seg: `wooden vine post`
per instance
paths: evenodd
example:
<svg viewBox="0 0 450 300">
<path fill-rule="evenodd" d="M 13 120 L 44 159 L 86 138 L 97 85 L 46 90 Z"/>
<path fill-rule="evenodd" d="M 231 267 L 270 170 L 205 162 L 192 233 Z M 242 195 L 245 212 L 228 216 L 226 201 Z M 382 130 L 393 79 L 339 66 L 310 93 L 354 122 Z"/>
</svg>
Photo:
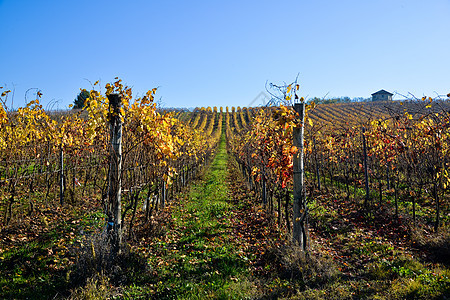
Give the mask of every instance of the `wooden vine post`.
<svg viewBox="0 0 450 300">
<path fill-rule="evenodd" d="M 122 121 L 120 113 L 120 109 L 122 104 L 121 98 L 119 94 L 108 94 L 109 104 L 110 140 L 111 140 L 110 157 L 110 167 L 108 187 L 109 199 L 106 214 L 108 219 L 107 230 L 110 235 L 112 249 L 115 254 L 119 253 L 122 240 L 121 200 L 121 185 L 122 151 Z"/>
<path fill-rule="evenodd" d="M 64 154 L 63 149 L 62 142 L 61 142 L 59 154 L 60 154 L 60 172 L 59 176 L 60 192 L 60 205 L 63 206 L 64 204 Z"/>
<path fill-rule="evenodd" d="M 293 130 L 293 146 L 297 147 L 298 151 L 293 157 L 293 194 L 294 198 L 293 209 L 293 241 L 299 245 L 305 252 L 307 248 L 307 238 L 305 222 L 306 224 L 307 208 L 304 190 L 304 130 L 305 108 L 305 102 L 295 103 L 293 108 L 297 114 L 298 112 L 298 124 Z"/>
<path fill-rule="evenodd" d="M 365 127 L 362 127 L 363 150 L 363 158 L 364 168 L 365 182 L 366 202 L 366 206 L 368 205 L 370 198 L 369 179 L 368 168 L 368 164 L 367 145 L 365 133 L 366 131 Z"/>
<path fill-rule="evenodd" d="M 261 173 L 262 181 L 262 201 L 265 208 L 267 204 L 267 195 L 266 178 L 266 174 L 264 166 L 263 165 L 262 175 Z"/>
</svg>

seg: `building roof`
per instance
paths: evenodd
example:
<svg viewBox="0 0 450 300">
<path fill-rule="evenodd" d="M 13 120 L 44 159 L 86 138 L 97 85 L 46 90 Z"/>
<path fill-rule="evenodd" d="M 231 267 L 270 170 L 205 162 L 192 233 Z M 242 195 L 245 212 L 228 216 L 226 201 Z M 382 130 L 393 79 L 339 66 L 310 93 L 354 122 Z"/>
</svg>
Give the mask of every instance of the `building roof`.
<svg viewBox="0 0 450 300">
<path fill-rule="evenodd" d="M 376 95 L 383 94 L 387 94 L 391 96 L 393 95 L 393 94 L 383 89 L 381 90 L 376 92 L 370 95 L 373 95 L 371 96 Z"/>
</svg>

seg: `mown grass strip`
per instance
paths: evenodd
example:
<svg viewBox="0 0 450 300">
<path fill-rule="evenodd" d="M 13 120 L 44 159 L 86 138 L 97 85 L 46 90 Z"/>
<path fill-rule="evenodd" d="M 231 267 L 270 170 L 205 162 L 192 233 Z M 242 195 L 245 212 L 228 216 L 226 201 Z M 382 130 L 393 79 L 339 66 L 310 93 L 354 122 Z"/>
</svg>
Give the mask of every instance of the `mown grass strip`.
<svg viewBox="0 0 450 300">
<path fill-rule="evenodd" d="M 156 266 L 159 281 L 155 284 L 154 291 L 157 298 L 200 299 L 242 299 L 250 295 L 255 287 L 247 280 L 248 272 L 248 262 L 242 255 L 230 229 L 230 221 L 233 217 L 233 213 L 229 199 L 229 192 L 226 180 L 228 172 L 227 167 L 228 156 L 224 137 L 222 136 L 216 157 L 202 179 L 191 187 L 189 196 L 172 210 L 173 230 L 167 232 L 167 236 L 158 243 L 158 252 L 164 255 L 160 257 L 154 257 L 152 264 Z"/>
</svg>

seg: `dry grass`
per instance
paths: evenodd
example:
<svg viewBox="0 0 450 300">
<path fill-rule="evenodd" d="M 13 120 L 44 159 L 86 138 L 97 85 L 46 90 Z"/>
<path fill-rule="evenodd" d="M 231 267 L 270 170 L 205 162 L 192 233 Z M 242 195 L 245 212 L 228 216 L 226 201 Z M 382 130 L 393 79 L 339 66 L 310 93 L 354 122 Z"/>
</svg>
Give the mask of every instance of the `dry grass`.
<svg viewBox="0 0 450 300">
<path fill-rule="evenodd" d="M 105 233 L 97 233 L 85 238 L 81 243 L 81 247 L 72 249 L 76 256 L 76 261 L 70 277 L 73 286 L 78 286 L 90 283 L 86 280 L 92 278 L 96 279 L 97 277 L 101 278 L 105 277 L 110 282 L 116 286 L 127 284 L 137 276 L 145 274 L 147 265 L 145 260 L 137 254 L 132 252 L 124 242 L 119 254 L 114 255 L 112 249 L 110 241 L 108 237 Z"/>
<path fill-rule="evenodd" d="M 442 263 L 448 266 L 450 263 L 450 228 L 440 228 L 440 231 L 438 233 L 434 233 L 429 230 L 422 228 L 411 229 L 411 237 L 413 244 L 422 249 L 426 252 L 431 260 L 437 262 Z"/>
<path fill-rule="evenodd" d="M 70 297 L 67 299 L 74 300 L 92 300 L 111 299 L 119 293 L 110 285 L 109 280 L 106 276 L 100 274 L 95 276 L 88 279 L 85 286 L 76 288 L 72 291 Z"/>
</svg>

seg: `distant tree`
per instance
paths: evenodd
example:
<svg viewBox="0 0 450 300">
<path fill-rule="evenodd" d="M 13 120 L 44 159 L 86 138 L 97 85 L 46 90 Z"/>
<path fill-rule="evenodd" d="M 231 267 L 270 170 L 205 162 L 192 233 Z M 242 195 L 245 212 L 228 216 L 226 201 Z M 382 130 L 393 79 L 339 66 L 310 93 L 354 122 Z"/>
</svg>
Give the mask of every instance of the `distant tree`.
<svg viewBox="0 0 450 300">
<path fill-rule="evenodd" d="M 87 90 L 82 90 L 74 100 L 74 104 L 73 109 L 82 109 L 84 106 L 85 101 L 89 98 L 90 94 Z"/>
<path fill-rule="evenodd" d="M 338 99 L 339 102 L 346 103 L 351 102 L 351 101 L 350 97 L 346 96 L 347 97 L 340 98 L 340 102 Z"/>
<path fill-rule="evenodd" d="M 372 100 L 371 98 L 357 97 L 356 97 L 352 99 L 352 102 L 368 102 Z"/>
<path fill-rule="evenodd" d="M 322 104 L 341 103 L 347 103 L 352 102 L 352 98 L 351 100 L 350 97 L 346 96 L 344 97 L 325 98 L 320 98 L 316 97 L 312 98 L 307 101 L 309 103 L 313 102 L 316 104 Z M 362 97 L 361 99 L 363 99 Z"/>
</svg>

